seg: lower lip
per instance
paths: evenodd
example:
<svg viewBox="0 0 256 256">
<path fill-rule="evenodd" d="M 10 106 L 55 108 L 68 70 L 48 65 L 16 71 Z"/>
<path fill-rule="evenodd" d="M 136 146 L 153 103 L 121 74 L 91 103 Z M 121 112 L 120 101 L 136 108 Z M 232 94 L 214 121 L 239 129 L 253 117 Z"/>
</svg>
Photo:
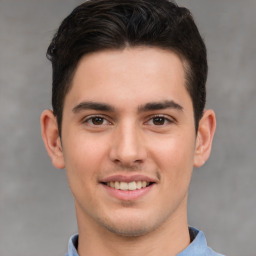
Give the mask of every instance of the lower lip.
<svg viewBox="0 0 256 256">
<path fill-rule="evenodd" d="M 130 201 L 138 199 L 144 196 L 148 193 L 149 193 L 152 188 L 153 188 L 154 184 L 151 185 L 147 187 L 135 190 L 119 190 L 108 186 L 104 184 L 103 185 L 106 189 L 110 195 L 120 200 L 126 201 Z"/>
</svg>

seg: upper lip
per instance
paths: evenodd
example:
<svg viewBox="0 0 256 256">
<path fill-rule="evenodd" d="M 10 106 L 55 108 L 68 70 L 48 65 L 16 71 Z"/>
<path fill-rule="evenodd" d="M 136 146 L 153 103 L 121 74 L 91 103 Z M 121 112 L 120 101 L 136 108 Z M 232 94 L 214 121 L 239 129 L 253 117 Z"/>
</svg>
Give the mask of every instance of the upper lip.
<svg viewBox="0 0 256 256">
<path fill-rule="evenodd" d="M 114 182 L 112 181 L 126 182 L 128 183 L 134 181 L 144 181 L 152 183 L 156 183 L 158 180 L 155 178 L 150 177 L 145 175 L 138 174 L 134 175 L 123 175 L 117 174 L 119 175 L 112 175 L 102 179 L 101 182 L 103 183 Z"/>
</svg>

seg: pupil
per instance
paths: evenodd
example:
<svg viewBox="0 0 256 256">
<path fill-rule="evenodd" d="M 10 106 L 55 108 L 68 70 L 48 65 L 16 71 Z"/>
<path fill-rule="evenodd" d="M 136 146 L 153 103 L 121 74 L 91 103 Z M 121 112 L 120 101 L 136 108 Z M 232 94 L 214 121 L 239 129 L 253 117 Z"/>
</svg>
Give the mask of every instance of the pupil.
<svg viewBox="0 0 256 256">
<path fill-rule="evenodd" d="M 94 117 L 92 120 L 93 124 L 98 125 L 102 124 L 103 122 L 103 118 L 99 117 Z"/>
<path fill-rule="evenodd" d="M 153 123 L 156 125 L 163 125 L 165 121 L 165 118 L 163 117 L 156 117 L 153 119 Z"/>
</svg>

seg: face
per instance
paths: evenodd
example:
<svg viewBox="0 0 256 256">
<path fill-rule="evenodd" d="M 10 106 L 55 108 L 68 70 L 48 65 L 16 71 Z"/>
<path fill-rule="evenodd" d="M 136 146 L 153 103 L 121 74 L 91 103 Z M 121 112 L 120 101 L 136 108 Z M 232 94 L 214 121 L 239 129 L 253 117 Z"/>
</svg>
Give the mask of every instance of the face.
<svg viewBox="0 0 256 256">
<path fill-rule="evenodd" d="M 66 96 L 64 104 L 62 130 L 62 145 L 63 159 L 67 173 L 69 184 L 75 200 L 78 222 L 101 229 L 106 229 L 115 233 L 129 236 L 145 234 L 180 221 L 185 221 L 188 188 L 195 159 L 196 139 L 192 101 L 185 87 L 185 75 L 182 61 L 176 54 L 156 48 L 139 47 L 120 50 L 112 50 L 104 51 L 85 56 L 81 59 L 74 76 L 71 89 Z"/>
</svg>

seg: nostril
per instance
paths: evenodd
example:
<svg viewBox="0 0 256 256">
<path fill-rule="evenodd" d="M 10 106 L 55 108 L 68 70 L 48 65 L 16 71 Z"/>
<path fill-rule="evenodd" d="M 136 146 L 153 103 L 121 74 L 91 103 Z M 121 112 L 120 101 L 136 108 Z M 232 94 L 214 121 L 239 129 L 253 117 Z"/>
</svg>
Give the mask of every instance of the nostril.
<svg viewBox="0 0 256 256">
<path fill-rule="evenodd" d="M 119 164 L 121 163 L 120 160 L 116 159 L 114 159 L 114 163 Z"/>
</svg>

